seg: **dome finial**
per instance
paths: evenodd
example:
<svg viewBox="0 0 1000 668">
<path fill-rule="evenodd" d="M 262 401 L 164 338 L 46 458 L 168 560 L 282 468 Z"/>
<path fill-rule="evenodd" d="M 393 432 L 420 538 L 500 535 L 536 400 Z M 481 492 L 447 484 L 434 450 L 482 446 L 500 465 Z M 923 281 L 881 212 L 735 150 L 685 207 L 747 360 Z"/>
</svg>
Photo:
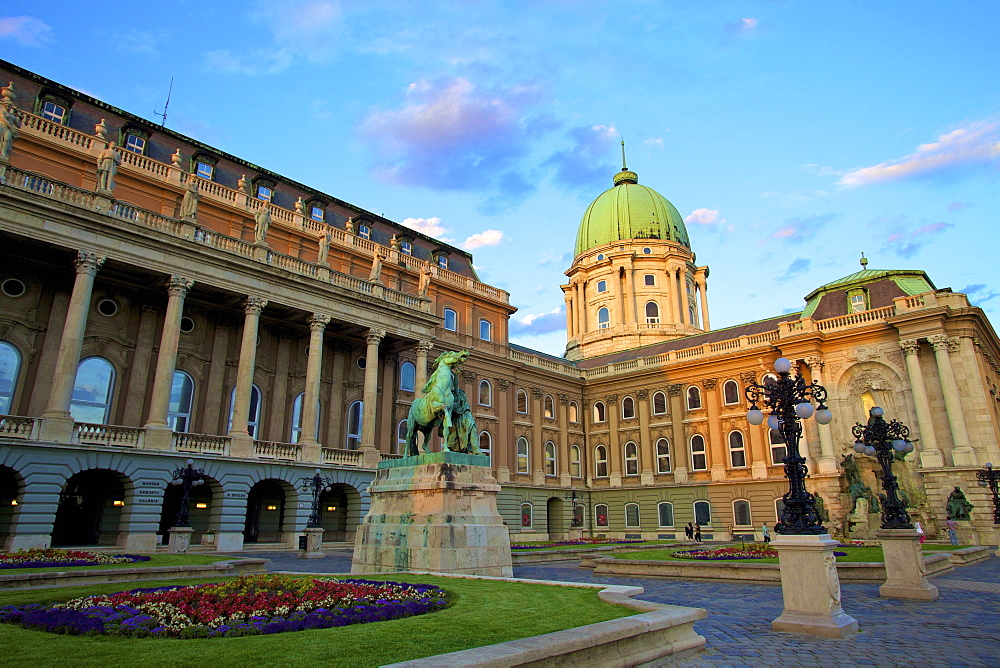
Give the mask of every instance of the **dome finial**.
<svg viewBox="0 0 1000 668">
<path fill-rule="evenodd" d="M 627 168 L 625 152 L 625 144 L 623 138 L 621 139 L 622 161 L 623 165 L 621 171 L 615 174 L 613 181 L 614 185 L 616 186 L 623 183 L 632 184 L 638 184 L 638 178 L 636 174 Z"/>
<path fill-rule="evenodd" d="M 865 256 L 863 251 L 861 255 L 860 263 L 862 267 L 863 271 L 867 267 L 868 263 L 868 259 Z"/>
<path fill-rule="evenodd" d="M 622 137 L 621 144 L 622 158 L 623 164 L 622 171 L 628 171 L 626 163 L 625 150 L 625 143 Z"/>
</svg>

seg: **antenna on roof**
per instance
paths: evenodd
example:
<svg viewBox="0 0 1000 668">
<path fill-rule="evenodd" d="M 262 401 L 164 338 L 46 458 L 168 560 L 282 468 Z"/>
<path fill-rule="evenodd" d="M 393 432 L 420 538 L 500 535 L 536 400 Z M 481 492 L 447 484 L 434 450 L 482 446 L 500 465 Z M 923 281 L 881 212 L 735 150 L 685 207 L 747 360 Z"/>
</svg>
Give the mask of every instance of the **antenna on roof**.
<svg viewBox="0 0 1000 668">
<path fill-rule="evenodd" d="M 868 264 L 868 259 L 864 257 L 864 252 L 862 252 L 861 255 L 860 263 L 862 267 L 862 270 L 866 268 Z"/>
<path fill-rule="evenodd" d="M 153 114 L 161 117 L 161 127 L 164 127 L 167 117 L 167 113 L 171 97 L 172 92 L 172 88 L 174 77 L 171 77 L 171 79 L 165 104 L 163 108 L 162 112 L 154 110 Z"/>
</svg>

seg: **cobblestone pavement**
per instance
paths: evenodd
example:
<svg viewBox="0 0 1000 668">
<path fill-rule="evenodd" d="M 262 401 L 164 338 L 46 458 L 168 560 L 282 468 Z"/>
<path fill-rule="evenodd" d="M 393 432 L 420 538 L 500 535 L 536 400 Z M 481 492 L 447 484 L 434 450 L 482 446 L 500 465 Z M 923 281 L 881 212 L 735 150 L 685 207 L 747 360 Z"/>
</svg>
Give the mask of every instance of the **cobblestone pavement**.
<svg viewBox="0 0 1000 668">
<path fill-rule="evenodd" d="M 521 578 L 642 586 L 645 590 L 642 599 L 677 605 L 706 608 L 709 617 L 695 624 L 695 629 L 707 639 L 706 651 L 677 665 L 686 666 L 1000 666 L 1000 559 L 995 557 L 931 579 L 940 591 L 940 599 L 931 603 L 911 602 L 879 598 L 877 585 L 842 584 L 842 601 L 845 611 L 859 622 L 860 632 L 851 639 L 837 640 L 770 631 L 770 621 L 782 614 L 781 586 L 594 575 L 591 570 L 578 568 L 577 561 L 514 567 L 514 576 Z M 325 559 L 305 560 L 296 558 L 295 553 L 265 553 L 254 555 L 272 559 L 269 569 L 308 572 L 349 572 L 350 548 L 327 551 Z"/>
</svg>

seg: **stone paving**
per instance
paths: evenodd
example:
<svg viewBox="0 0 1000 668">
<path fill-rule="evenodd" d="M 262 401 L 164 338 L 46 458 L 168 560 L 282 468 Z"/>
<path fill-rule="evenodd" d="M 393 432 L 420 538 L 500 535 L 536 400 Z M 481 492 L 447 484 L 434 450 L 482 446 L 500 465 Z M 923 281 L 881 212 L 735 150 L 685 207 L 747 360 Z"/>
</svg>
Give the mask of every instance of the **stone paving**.
<svg viewBox="0 0 1000 668">
<path fill-rule="evenodd" d="M 852 638 L 839 640 L 770 631 L 770 622 L 783 611 L 780 586 L 594 575 L 592 571 L 579 568 L 576 561 L 514 567 L 514 577 L 522 578 L 640 586 L 646 590 L 640 598 L 663 603 L 705 608 L 709 616 L 694 626 L 707 640 L 706 651 L 677 665 L 684 666 L 1000 666 L 1000 558 L 994 557 L 931 579 L 939 589 L 940 598 L 932 603 L 910 602 L 879 598 L 877 585 L 842 584 L 842 600 L 845 611 L 859 622 L 861 632 Z M 263 553 L 256 556 L 272 559 L 269 570 L 339 573 L 349 572 L 351 549 L 327 550 L 327 558 L 315 560 L 297 559 L 295 553 Z"/>
</svg>

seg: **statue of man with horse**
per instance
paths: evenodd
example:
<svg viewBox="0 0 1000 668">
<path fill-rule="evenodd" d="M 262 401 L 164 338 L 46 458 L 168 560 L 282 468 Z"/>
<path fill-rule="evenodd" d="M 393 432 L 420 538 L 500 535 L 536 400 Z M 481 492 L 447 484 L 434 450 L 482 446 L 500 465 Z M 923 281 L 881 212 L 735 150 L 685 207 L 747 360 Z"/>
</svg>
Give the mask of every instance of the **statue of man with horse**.
<svg viewBox="0 0 1000 668">
<path fill-rule="evenodd" d="M 422 389 L 423 395 L 415 400 L 410 408 L 408 416 L 405 456 L 413 456 L 419 454 L 416 436 L 418 430 L 423 436 L 422 450 L 426 454 L 430 436 L 436 428 L 441 437 L 443 450 L 476 454 L 480 453 L 478 445 L 478 432 L 466 394 L 458 387 L 457 372 L 460 366 L 469 356 L 469 351 L 449 351 L 441 354 L 434 362 L 435 369 Z"/>
</svg>

